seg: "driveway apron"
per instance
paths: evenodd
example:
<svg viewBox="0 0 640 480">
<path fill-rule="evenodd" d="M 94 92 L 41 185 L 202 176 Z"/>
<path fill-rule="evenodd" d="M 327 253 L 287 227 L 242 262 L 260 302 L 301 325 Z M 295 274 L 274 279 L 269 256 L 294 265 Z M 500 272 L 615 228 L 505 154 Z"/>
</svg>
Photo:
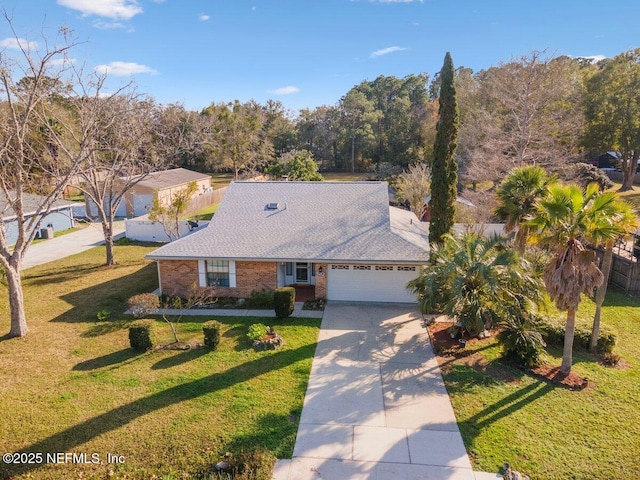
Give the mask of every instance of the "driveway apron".
<svg viewBox="0 0 640 480">
<path fill-rule="evenodd" d="M 331 302 L 326 306 L 305 399 L 292 460 L 279 461 L 273 477 L 278 480 L 413 479 L 475 479 L 427 332 L 415 305 L 370 304 Z"/>
</svg>

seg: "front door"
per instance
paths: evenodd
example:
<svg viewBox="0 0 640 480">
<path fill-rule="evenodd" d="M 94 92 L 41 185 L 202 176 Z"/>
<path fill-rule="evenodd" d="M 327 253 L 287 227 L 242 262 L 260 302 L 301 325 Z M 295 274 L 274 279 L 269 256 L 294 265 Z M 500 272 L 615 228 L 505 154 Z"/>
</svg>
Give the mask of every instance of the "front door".
<svg viewBox="0 0 640 480">
<path fill-rule="evenodd" d="M 299 283 L 304 284 L 309 283 L 309 264 L 307 263 L 295 262 L 295 283 Z"/>
</svg>

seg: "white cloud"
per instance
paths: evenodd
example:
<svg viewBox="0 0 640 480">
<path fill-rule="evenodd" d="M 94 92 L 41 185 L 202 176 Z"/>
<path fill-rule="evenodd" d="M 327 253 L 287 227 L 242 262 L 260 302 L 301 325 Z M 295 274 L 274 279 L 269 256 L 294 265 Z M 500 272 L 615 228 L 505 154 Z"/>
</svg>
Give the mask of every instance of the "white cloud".
<svg viewBox="0 0 640 480">
<path fill-rule="evenodd" d="M 24 49 L 29 51 L 38 50 L 38 43 L 34 41 L 27 41 L 26 39 L 10 37 L 0 41 L 0 47 L 17 50 Z"/>
<path fill-rule="evenodd" d="M 377 58 L 377 57 L 385 55 L 399 51 L 407 50 L 407 48 L 400 47 L 396 46 L 392 46 L 387 48 L 375 51 L 370 54 L 370 58 Z"/>
<path fill-rule="evenodd" d="M 111 22 L 95 21 L 93 24 L 94 27 L 97 28 L 101 30 L 104 30 L 123 29 L 128 27 L 124 24 L 120 22 Z"/>
<path fill-rule="evenodd" d="M 297 87 L 293 86 L 285 86 L 287 87 L 283 87 L 272 90 L 268 90 L 267 93 L 277 95 L 286 95 L 298 93 L 301 90 Z"/>
<path fill-rule="evenodd" d="M 208 21 L 210 18 L 210 16 L 206 14 L 200 14 L 199 16 L 199 20 L 202 21 Z"/>
<path fill-rule="evenodd" d="M 147 66 L 138 64 L 131 62 L 126 62 L 114 61 L 116 62 L 111 62 L 107 65 L 99 65 L 94 68 L 95 72 L 116 76 L 130 76 L 136 74 L 147 74 L 156 75 L 160 73 Z"/>
<path fill-rule="evenodd" d="M 144 11 L 138 4 L 136 0 L 57 0 L 58 4 L 81 12 L 83 16 L 95 15 L 115 19 L 129 20 L 136 15 Z"/>
</svg>

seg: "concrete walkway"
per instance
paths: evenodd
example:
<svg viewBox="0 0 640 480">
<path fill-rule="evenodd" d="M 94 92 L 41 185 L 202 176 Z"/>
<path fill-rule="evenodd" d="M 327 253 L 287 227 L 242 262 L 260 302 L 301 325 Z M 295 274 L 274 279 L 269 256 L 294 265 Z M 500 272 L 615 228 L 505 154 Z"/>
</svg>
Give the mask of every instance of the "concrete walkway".
<svg viewBox="0 0 640 480">
<path fill-rule="evenodd" d="M 100 223 L 92 223 L 80 230 L 33 244 L 28 248 L 21 266 L 21 270 L 47 263 L 79 253 L 99 245 L 104 244 L 104 237 Z M 125 229 L 124 221 L 120 220 L 113 223 L 114 239 L 120 238 L 124 233 Z"/>
<path fill-rule="evenodd" d="M 159 309 L 156 314 L 178 315 L 219 317 L 230 316 L 249 316 L 271 318 L 276 318 L 274 309 L 244 309 L 204 308 L 202 309 L 191 309 L 185 314 L 185 310 L 173 309 Z M 322 318 L 324 312 L 313 310 L 303 310 L 304 302 L 296 302 L 294 305 L 294 310 L 291 316 L 297 318 Z M 156 290 L 155 294 L 160 293 Z"/>
<path fill-rule="evenodd" d="M 274 471 L 274 480 L 418 479 L 457 480 L 497 479 L 495 474 L 473 472 L 440 371 L 419 313 L 413 305 L 330 303 L 326 307 L 304 403 L 292 460 L 279 460 Z"/>
</svg>

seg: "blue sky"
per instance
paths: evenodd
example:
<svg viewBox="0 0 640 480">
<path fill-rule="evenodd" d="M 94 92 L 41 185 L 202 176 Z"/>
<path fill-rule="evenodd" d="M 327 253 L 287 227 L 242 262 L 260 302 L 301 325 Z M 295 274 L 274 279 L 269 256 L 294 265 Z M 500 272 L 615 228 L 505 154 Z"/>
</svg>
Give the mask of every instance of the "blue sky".
<svg viewBox="0 0 640 480">
<path fill-rule="evenodd" d="M 640 0 L 250 0 L 2 0 L 2 6 L 13 19 L 13 25 L 21 38 L 43 44 L 42 36 L 53 39 L 59 26 L 70 28 L 81 43 L 70 53 L 77 63 L 107 72 L 111 89 L 134 78 L 140 92 L 151 95 L 160 103 L 182 102 L 187 108 L 199 110 L 213 102 L 254 99 L 262 104 L 271 97 L 293 110 L 334 104 L 354 85 L 381 75 L 402 76 L 426 72 L 431 76 L 440 69 L 446 51 L 450 51 L 455 65 L 471 67 L 475 72 L 536 50 L 547 50 L 548 55 L 597 56 L 611 57 L 623 51 L 640 46 Z M 0 49 L 11 55 L 11 33 L 6 22 L 0 22 Z"/>
</svg>

